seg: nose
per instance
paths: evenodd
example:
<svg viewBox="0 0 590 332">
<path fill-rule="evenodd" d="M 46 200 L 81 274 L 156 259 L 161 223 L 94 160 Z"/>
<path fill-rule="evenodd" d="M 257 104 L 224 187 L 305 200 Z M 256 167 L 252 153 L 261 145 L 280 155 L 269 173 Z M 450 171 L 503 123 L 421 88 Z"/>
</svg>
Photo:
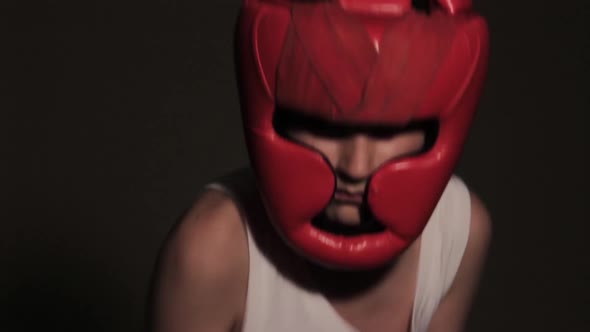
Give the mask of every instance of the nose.
<svg viewBox="0 0 590 332">
<path fill-rule="evenodd" d="M 369 138 L 365 135 L 355 135 L 346 140 L 341 146 L 338 160 L 337 160 L 335 170 L 345 181 L 354 182 L 358 182 L 365 181 L 370 176 L 373 171 L 374 148 Z"/>
</svg>

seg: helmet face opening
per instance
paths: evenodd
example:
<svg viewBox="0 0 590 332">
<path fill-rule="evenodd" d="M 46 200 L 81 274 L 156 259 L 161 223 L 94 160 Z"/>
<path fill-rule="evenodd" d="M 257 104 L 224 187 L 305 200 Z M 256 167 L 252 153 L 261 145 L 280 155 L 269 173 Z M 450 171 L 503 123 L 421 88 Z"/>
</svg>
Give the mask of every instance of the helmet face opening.
<svg viewBox="0 0 590 332">
<path fill-rule="evenodd" d="M 403 159 L 416 158 L 429 152 L 435 144 L 438 131 L 438 122 L 435 120 L 415 121 L 402 127 L 380 124 L 359 125 L 351 123 L 340 123 L 315 117 L 308 112 L 304 112 L 277 107 L 273 116 L 273 127 L 278 136 L 294 144 L 307 149 L 312 152 L 319 154 L 331 169 L 334 177 L 345 183 L 352 184 L 360 180 L 365 183 L 363 193 L 362 202 L 354 202 L 359 211 L 359 222 L 352 225 L 336 222 L 327 216 L 324 209 L 311 219 L 311 225 L 321 231 L 341 236 L 349 237 L 365 234 L 372 234 L 386 231 L 386 227 L 373 214 L 367 200 L 367 188 L 370 182 L 370 177 L 363 179 L 352 179 L 346 174 L 336 170 L 327 157 L 319 148 L 311 144 L 299 140 L 292 134 L 303 132 L 323 141 L 328 140 L 332 144 L 343 146 L 352 136 L 363 135 L 374 141 L 376 145 L 395 139 L 407 132 L 420 132 L 424 138 L 423 144 L 419 150 L 411 154 L 394 156 L 375 166 L 371 173 L 378 172 L 380 168 L 389 163 Z M 335 197 L 336 187 L 329 202 L 338 204 L 339 200 Z"/>
</svg>

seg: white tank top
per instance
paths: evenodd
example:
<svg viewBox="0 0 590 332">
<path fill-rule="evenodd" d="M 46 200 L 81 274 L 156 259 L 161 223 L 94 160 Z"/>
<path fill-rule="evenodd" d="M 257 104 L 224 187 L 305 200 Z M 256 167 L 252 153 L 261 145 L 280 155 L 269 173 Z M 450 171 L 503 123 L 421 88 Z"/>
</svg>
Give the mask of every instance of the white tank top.
<svg viewBox="0 0 590 332">
<path fill-rule="evenodd" d="M 249 262 L 249 273 L 246 308 L 242 332 L 359 332 L 355 328 L 341 317 L 323 295 L 300 286 L 297 282 L 292 281 L 294 273 L 285 273 L 286 269 L 296 273 L 298 260 L 288 256 L 277 234 L 257 230 L 267 222 L 262 205 L 257 195 L 253 179 L 248 170 L 243 170 L 206 187 L 223 191 L 234 200 L 242 214 L 248 238 Z M 466 246 L 470 227 L 470 199 L 468 189 L 458 177 L 454 176 L 450 180 L 423 233 L 421 239 L 416 288 L 411 320 L 411 332 L 426 332 L 430 321 L 439 303 L 453 282 Z M 253 218 L 264 220 L 257 224 Z M 275 251 L 267 248 L 280 248 Z"/>
</svg>

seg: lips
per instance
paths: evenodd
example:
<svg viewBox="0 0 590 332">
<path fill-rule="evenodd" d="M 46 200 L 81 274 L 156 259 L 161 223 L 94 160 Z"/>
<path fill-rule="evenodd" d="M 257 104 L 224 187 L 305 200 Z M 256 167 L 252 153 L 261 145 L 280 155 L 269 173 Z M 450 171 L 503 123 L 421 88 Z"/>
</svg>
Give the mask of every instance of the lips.
<svg viewBox="0 0 590 332">
<path fill-rule="evenodd" d="M 337 203 L 348 204 L 361 205 L 363 202 L 363 195 L 360 193 L 353 193 L 343 190 L 337 190 L 334 195 L 334 199 Z"/>
</svg>

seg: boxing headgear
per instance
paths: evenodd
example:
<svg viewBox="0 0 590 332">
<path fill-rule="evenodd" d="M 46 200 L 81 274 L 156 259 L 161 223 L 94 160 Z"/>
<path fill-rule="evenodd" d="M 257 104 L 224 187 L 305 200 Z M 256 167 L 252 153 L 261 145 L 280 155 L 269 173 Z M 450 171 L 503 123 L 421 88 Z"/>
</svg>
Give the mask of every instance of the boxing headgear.
<svg viewBox="0 0 590 332">
<path fill-rule="evenodd" d="M 342 0 L 338 1 L 268 0 L 244 0 L 237 31 L 237 62 L 241 103 L 247 146 L 260 190 L 271 221 L 288 244 L 309 259 L 337 268 L 360 269 L 377 267 L 394 259 L 421 234 L 448 182 L 461 152 L 481 91 L 487 66 L 488 50 L 487 26 L 482 18 L 471 12 L 470 0 L 440 0 L 428 13 L 415 10 L 409 0 Z M 354 235 L 338 235 L 319 229 L 312 224 L 312 219 L 321 213 L 331 200 L 335 190 L 335 173 L 320 153 L 281 137 L 273 126 L 273 117 L 279 105 L 331 121 L 356 124 L 384 124 L 403 126 L 413 121 L 434 119 L 439 124 L 436 140 L 428 151 L 419 155 L 387 162 L 373 173 L 367 186 L 367 203 L 371 213 L 386 229 L 377 233 Z"/>
</svg>

